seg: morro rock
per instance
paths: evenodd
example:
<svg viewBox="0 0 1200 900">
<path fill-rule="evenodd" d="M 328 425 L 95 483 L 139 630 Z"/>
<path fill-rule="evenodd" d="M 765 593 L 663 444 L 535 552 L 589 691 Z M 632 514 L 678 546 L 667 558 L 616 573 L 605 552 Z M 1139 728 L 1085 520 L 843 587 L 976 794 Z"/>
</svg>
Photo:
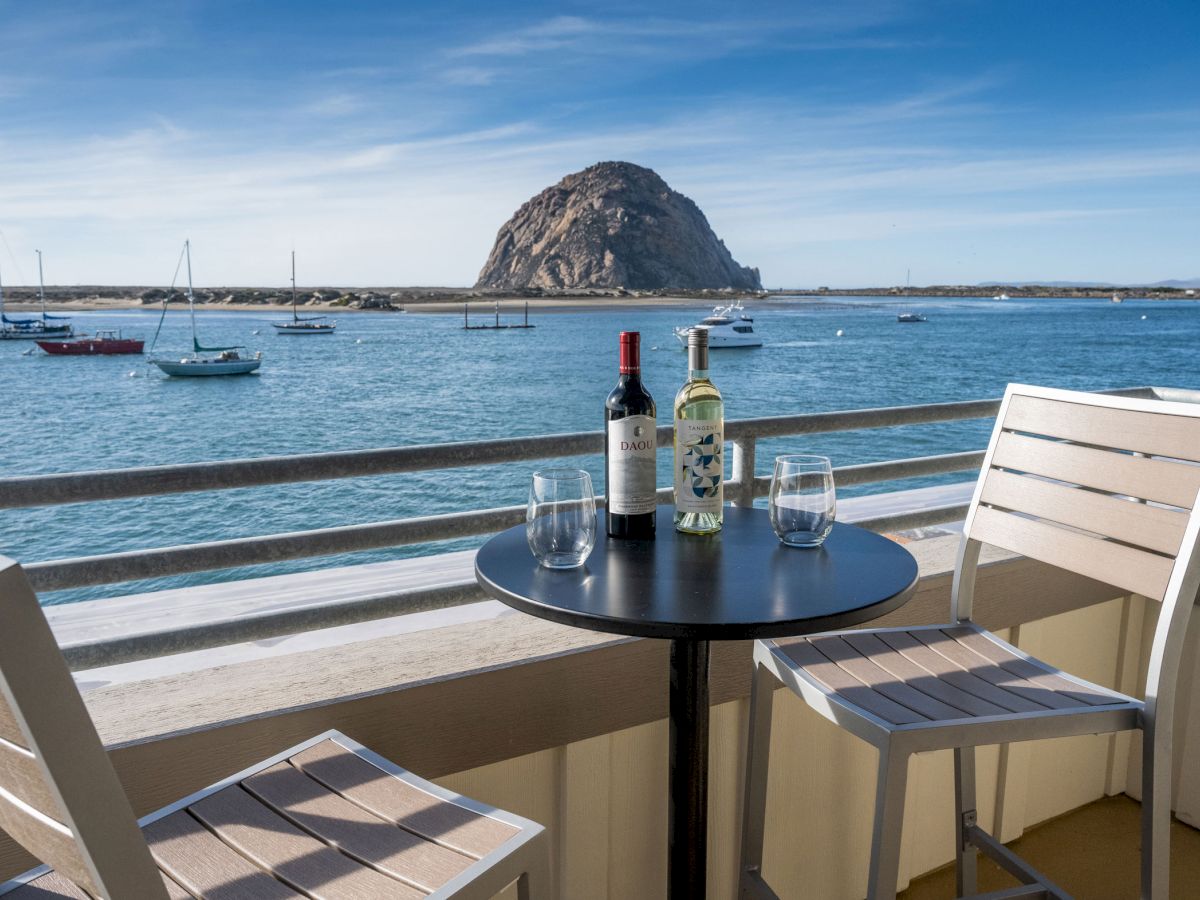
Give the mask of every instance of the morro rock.
<svg viewBox="0 0 1200 900">
<path fill-rule="evenodd" d="M 496 242 L 475 286 L 479 288 L 521 289 L 624 288 L 635 290 L 692 289 L 761 290 L 759 270 L 738 265 L 694 201 L 671 189 L 655 171 L 626 162 L 603 162 L 571 175 L 524 203 L 498 233 Z"/>
</svg>

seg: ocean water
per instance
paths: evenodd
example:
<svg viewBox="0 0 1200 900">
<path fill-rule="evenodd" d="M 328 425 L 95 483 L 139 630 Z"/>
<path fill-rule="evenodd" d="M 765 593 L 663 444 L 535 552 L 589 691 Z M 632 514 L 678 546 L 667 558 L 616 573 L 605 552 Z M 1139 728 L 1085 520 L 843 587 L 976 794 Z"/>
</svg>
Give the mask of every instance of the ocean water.
<svg viewBox="0 0 1200 900">
<path fill-rule="evenodd" d="M 461 314 L 343 314 L 335 336 L 278 337 L 268 323 L 286 313 L 200 311 L 201 340 L 210 344 L 244 343 L 265 353 L 261 375 L 236 378 L 168 379 L 139 357 L 75 358 L 22 355 L 31 342 L 0 342 L 0 379 L 7 401 L 0 427 L 0 477 L 602 429 L 604 398 L 616 380 L 618 331 L 642 331 L 644 380 L 658 403 L 660 424 L 670 422 L 672 397 L 686 375 L 686 358 L 671 332 L 708 311 L 697 307 L 531 314 L 535 330 L 463 331 Z M 711 376 L 725 397 L 727 419 L 999 396 L 1010 380 L 1086 389 L 1150 384 L 1197 388 L 1196 348 L 1200 342 L 1200 304 L 1183 301 L 1011 300 L 839 298 L 829 301 L 771 299 L 751 310 L 766 346 L 756 350 L 713 351 Z M 25 562 L 525 503 L 532 462 L 497 466 L 5 511 L 0 514 L 0 552 Z M 840 465 L 983 448 L 991 425 L 982 421 L 788 438 L 761 444 L 758 474 L 766 474 L 776 453 L 819 453 Z M 45 594 L 42 602 L 51 603 L 398 557 L 476 545 L 473 539 Z M 131 310 L 76 314 L 76 329 L 112 327 L 151 339 L 158 312 Z M 190 339 L 185 313 L 170 311 L 158 348 L 186 350 Z M 568 461 L 591 469 L 598 492 L 603 490 L 602 457 Z M 969 478 L 962 474 L 889 483 L 895 489 Z M 912 309 L 930 317 L 925 324 L 898 324 L 895 313 Z M 659 484 L 670 484 L 669 453 L 659 452 Z"/>
</svg>

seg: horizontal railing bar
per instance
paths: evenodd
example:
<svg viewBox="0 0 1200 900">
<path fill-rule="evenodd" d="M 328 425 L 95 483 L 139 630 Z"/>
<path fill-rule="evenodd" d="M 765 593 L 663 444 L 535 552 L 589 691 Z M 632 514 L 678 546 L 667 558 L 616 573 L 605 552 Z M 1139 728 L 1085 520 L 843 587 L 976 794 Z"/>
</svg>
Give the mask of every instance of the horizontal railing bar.
<svg viewBox="0 0 1200 900">
<path fill-rule="evenodd" d="M 853 521 L 855 525 L 875 532 L 890 533 L 960 521 L 965 518 L 969 504 L 953 504 L 949 505 L 926 507 L 918 510 L 908 511 Z"/>
<path fill-rule="evenodd" d="M 391 474 L 567 456 L 603 453 L 603 431 L 490 440 L 207 462 L 123 469 L 0 478 L 0 508 L 15 508 L 255 486 Z M 877 428 L 986 417 L 996 413 L 1000 401 L 991 399 L 735 420 L 726 423 L 726 440 L 733 440 Z M 660 447 L 669 447 L 672 440 L 672 426 L 662 426 L 656 430 Z"/>
<path fill-rule="evenodd" d="M 526 506 L 514 506 L 464 513 L 456 513 L 186 545 L 32 563 L 24 567 L 35 590 L 48 591 L 276 562 L 285 560 L 461 538 L 501 530 L 525 521 Z"/>
<path fill-rule="evenodd" d="M 962 452 L 838 467 L 833 469 L 836 485 L 840 487 L 854 485 L 892 481 L 907 478 L 974 470 L 982 465 L 985 451 L 967 451 Z M 769 494 L 771 475 L 755 477 L 754 494 L 757 498 Z"/>
<path fill-rule="evenodd" d="M 111 470 L 0 478 L 0 509 L 108 500 L 144 496 L 380 475 L 603 452 L 603 431 L 478 441 L 219 461 Z"/>
</svg>

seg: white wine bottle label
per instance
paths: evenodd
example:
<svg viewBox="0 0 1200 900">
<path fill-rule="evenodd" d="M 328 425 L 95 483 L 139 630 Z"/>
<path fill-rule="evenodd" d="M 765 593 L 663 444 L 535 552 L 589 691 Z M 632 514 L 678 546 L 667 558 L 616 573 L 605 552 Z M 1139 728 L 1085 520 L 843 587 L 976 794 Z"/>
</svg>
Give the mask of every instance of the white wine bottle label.
<svg viewBox="0 0 1200 900">
<path fill-rule="evenodd" d="M 620 515 L 634 515 L 656 512 L 656 422 L 652 416 L 636 415 L 608 422 L 608 470 L 606 476 L 606 484 L 608 512 Z"/>
<path fill-rule="evenodd" d="M 723 499 L 723 421 L 678 419 L 675 419 L 675 506 L 678 511 L 686 513 L 720 513 Z"/>
</svg>

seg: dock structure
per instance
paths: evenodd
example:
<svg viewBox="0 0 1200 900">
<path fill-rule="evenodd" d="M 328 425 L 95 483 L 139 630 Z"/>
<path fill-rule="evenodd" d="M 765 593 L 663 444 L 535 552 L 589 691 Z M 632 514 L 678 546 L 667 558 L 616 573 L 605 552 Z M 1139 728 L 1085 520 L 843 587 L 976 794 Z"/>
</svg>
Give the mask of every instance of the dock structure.
<svg viewBox="0 0 1200 900">
<path fill-rule="evenodd" d="M 524 321 L 519 323 L 502 323 L 500 319 L 500 303 L 496 301 L 495 306 L 494 323 L 471 324 L 469 318 L 469 303 L 464 303 L 464 320 L 463 329 L 468 330 L 491 330 L 536 328 L 535 324 L 530 324 L 528 318 L 528 301 L 524 305 Z"/>
</svg>

